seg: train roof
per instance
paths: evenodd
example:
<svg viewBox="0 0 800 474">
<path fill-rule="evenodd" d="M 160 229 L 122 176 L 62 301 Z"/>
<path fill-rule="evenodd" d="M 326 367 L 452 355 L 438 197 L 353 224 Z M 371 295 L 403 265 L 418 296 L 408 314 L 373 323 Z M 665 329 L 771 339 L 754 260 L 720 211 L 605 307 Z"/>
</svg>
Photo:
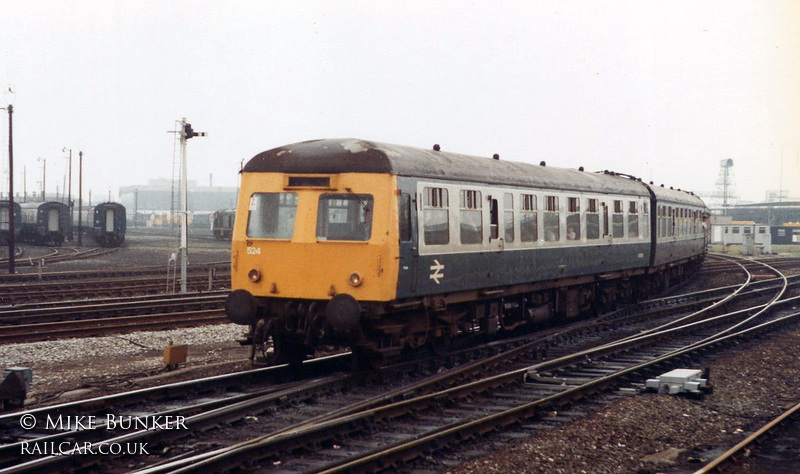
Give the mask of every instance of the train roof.
<svg viewBox="0 0 800 474">
<path fill-rule="evenodd" d="M 403 146 L 386 144 L 354 139 L 322 139 L 292 144 L 266 151 L 255 156 L 243 167 L 243 172 L 273 172 L 307 174 L 332 174 L 348 172 L 371 173 L 388 173 L 400 176 L 546 188 L 565 190 L 611 192 L 647 196 L 647 189 L 642 183 L 634 179 L 610 173 L 595 173 L 563 168 L 544 166 Z"/>
<path fill-rule="evenodd" d="M 38 208 L 42 206 L 53 207 L 69 207 L 68 205 L 62 202 L 58 201 L 39 201 L 35 202 L 24 202 L 19 205 L 24 209 L 33 209 Z"/>
</svg>

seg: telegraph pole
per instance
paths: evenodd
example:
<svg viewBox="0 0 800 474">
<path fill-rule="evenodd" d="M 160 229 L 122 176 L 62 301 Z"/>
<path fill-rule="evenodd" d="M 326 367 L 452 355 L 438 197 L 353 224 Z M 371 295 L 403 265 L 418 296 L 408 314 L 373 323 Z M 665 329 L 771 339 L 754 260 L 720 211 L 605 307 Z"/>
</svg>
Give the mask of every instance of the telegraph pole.
<svg viewBox="0 0 800 474">
<path fill-rule="evenodd" d="M 9 139 L 8 143 L 9 157 L 9 197 L 8 201 L 9 231 L 8 243 L 9 255 L 9 260 L 8 269 L 10 274 L 15 274 L 15 233 L 14 204 L 13 171 L 13 105 L 9 104 L 7 108 L 9 120 Z M 13 92 L 9 86 L 9 92 Z"/>
<path fill-rule="evenodd" d="M 180 173 L 181 187 L 182 212 L 181 227 L 181 240 L 180 244 L 179 255 L 181 266 L 181 293 L 187 293 L 187 271 L 188 249 L 188 195 L 186 145 L 187 140 L 196 136 L 206 136 L 206 132 L 195 132 L 190 124 L 186 122 L 186 118 L 183 118 L 180 122 L 181 127 L 179 131 L 180 139 L 180 149 L 181 169 Z"/>
</svg>

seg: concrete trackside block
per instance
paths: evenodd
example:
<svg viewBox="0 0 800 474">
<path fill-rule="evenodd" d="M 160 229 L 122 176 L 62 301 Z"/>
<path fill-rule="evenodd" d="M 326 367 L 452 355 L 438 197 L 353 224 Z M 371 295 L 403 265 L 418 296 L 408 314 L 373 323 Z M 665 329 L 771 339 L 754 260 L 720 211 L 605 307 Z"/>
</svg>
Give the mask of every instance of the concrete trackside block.
<svg viewBox="0 0 800 474">
<path fill-rule="evenodd" d="M 654 379 L 648 379 L 646 382 L 646 389 L 652 391 L 674 395 L 683 393 L 694 394 L 702 394 L 710 391 L 710 386 L 707 378 L 703 378 L 703 371 L 698 369 L 676 369 L 661 375 Z"/>
</svg>

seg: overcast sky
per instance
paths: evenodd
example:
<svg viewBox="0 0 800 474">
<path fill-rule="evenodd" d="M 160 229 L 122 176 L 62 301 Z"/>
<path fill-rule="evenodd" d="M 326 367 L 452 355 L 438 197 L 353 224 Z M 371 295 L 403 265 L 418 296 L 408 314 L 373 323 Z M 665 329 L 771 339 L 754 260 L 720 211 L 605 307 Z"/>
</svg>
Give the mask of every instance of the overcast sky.
<svg viewBox="0 0 800 474">
<path fill-rule="evenodd" d="M 427 1 L 20 1 L 0 0 L 0 86 L 14 84 L 15 191 L 23 191 L 23 167 L 27 168 L 27 191 L 40 190 L 42 157 L 47 160 L 47 195 L 63 187 L 67 161 L 61 148 L 73 148 L 74 172 L 73 195 L 77 193 L 77 151 L 84 151 L 84 197 L 117 199 L 118 187 L 172 176 L 175 122 L 183 117 L 209 136 L 188 141 L 189 176 L 200 184 L 236 186 L 240 162 L 270 148 L 308 139 L 351 137 L 426 148 L 438 143 L 448 151 L 512 160 L 591 170 L 611 169 L 698 193 L 715 192 L 720 160 L 731 158 L 737 193 L 745 200 L 763 202 L 766 190 L 784 190 L 800 198 L 800 1 L 507 1 L 503 2 Z M 7 192 L 7 120 L 0 114 L 4 179 L 0 189 Z"/>
</svg>

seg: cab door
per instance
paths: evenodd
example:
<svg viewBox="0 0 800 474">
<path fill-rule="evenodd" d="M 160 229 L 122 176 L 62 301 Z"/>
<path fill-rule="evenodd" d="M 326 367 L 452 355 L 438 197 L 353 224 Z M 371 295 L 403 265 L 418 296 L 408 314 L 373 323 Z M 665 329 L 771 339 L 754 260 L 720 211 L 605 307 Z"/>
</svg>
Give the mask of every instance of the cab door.
<svg viewBox="0 0 800 474">
<path fill-rule="evenodd" d="M 412 200 L 412 194 L 408 193 L 400 193 L 398 196 L 398 221 L 399 259 L 397 299 L 412 296 L 416 293 L 416 279 L 418 252 L 416 214 L 415 200 Z"/>
</svg>

